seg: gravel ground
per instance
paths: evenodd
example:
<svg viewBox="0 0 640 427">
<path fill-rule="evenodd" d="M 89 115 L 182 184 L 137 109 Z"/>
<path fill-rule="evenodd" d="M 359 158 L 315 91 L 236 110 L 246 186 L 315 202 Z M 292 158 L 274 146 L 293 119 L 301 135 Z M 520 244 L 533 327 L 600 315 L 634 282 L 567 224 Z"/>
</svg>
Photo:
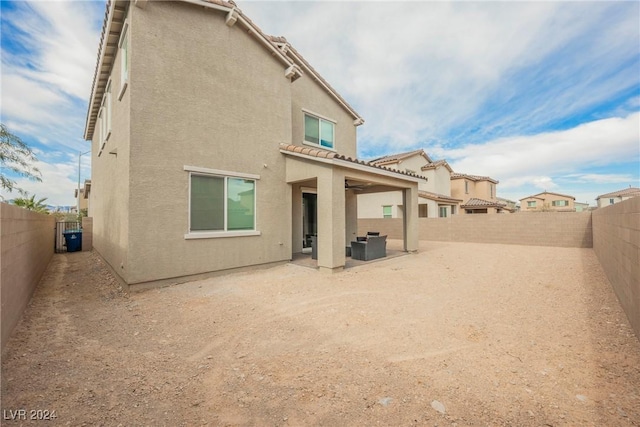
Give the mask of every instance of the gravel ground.
<svg viewBox="0 0 640 427">
<path fill-rule="evenodd" d="M 640 347 L 592 250 L 462 243 L 421 242 L 420 253 L 355 267 L 334 275 L 291 264 L 132 294 L 123 291 L 94 253 L 56 254 L 2 357 L 2 425 L 152 425 L 361 426 L 365 425 L 496 426 L 640 426 Z M 20 420 L 23 409 L 27 417 L 42 417 L 55 410 L 55 419 L 43 421 Z"/>
</svg>

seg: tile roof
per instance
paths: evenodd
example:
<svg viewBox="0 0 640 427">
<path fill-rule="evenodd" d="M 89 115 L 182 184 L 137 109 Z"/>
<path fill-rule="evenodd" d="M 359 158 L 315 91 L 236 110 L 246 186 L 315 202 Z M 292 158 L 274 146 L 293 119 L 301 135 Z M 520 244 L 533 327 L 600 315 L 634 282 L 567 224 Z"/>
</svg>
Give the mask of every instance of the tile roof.
<svg viewBox="0 0 640 427">
<path fill-rule="evenodd" d="M 295 145 L 283 143 L 279 143 L 279 148 L 281 152 L 285 152 L 301 154 L 311 157 L 341 160 L 356 164 L 361 165 L 402 175 L 426 180 L 426 178 L 420 175 L 413 173 L 394 169 L 374 164 L 370 162 L 361 160 L 347 156 L 336 153 L 338 152 L 329 151 L 322 149 Z"/>
<path fill-rule="evenodd" d="M 444 195 L 437 193 L 430 192 L 419 190 L 418 193 L 419 197 L 425 198 L 436 201 L 440 201 L 442 202 L 456 204 L 462 202 L 462 200 L 460 199 L 456 199 L 449 196 Z"/>
<path fill-rule="evenodd" d="M 442 160 L 435 161 L 421 167 L 421 170 L 427 170 L 434 169 L 438 167 L 443 166 L 447 168 L 452 174 L 454 172 L 446 160 L 442 159 Z"/>
<path fill-rule="evenodd" d="M 630 187 L 625 189 L 601 195 L 600 195 L 595 199 L 597 200 L 601 198 L 614 197 L 631 197 L 640 196 L 640 188 L 634 187 Z"/>
<path fill-rule="evenodd" d="M 489 201 L 485 200 L 476 198 L 471 198 L 464 204 L 460 206 L 463 208 L 481 208 L 490 207 L 503 208 L 507 205 L 499 202 Z"/>
<path fill-rule="evenodd" d="M 393 154 L 374 159 L 370 161 L 370 163 L 380 165 L 385 164 L 394 163 L 418 154 L 422 155 L 429 163 L 433 162 L 423 149 L 419 149 L 408 152 Z"/>
<path fill-rule="evenodd" d="M 477 182 L 478 181 L 489 181 L 495 184 L 497 184 L 500 182 L 488 176 L 483 176 L 473 175 L 458 173 L 452 173 L 451 175 L 451 179 L 462 179 L 462 178 Z"/>
<path fill-rule="evenodd" d="M 552 195 L 569 198 L 575 200 L 575 197 L 568 195 L 558 193 L 550 192 L 545 191 L 545 192 L 540 193 L 530 196 L 525 197 L 519 200 L 523 200 L 529 198 L 536 198 L 540 199 L 545 200 L 545 198 L 539 196 L 543 196 L 547 194 Z"/>
</svg>

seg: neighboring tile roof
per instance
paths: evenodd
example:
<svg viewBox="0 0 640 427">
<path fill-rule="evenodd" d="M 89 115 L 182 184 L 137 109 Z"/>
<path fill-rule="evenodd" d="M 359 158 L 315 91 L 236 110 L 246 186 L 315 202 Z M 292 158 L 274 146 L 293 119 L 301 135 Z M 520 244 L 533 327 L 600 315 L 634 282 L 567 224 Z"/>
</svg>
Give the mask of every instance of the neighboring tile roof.
<svg viewBox="0 0 640 427">
<path fill-rule="evenodd" d="M 595 199 L 597 200 L 601 198 L 616 197 L 631 197 L 640 196 L 640 188 L 634 187 L 630 187 L 625 189 L 601 195 L 600 195 Z"/>
<path fill-rule="evenodd" d="M 435 161 L 421 167 L 421 170 L 425 171 L 426 170 L 434 169 L 438 167 L 442 166 L 446 167 L 449 171 L 449 172 L 453 173 L 452 169 L 446 160 L 442 159 L 442 160 Z"/>
<path fill-rule="evenodd" d="M 424 191 L 419 190 L 418 193 L 419 197 L 441 202 L 455 204 L 462 202 L 462 200 L 453 198 L 445 195 Z"/>
<path fill-rule="evenodd" d="M 484 208 L 489 207 L 504 208 L 507 204 L 502 203 L 475 198 L 471 198 L 464 204 L 460 206 L 463 208 Z"/>
<path fill-rule="evenodd" d="M 523 200 L 529 198 L 536 198 L 540 199 L 545 200 L 545 197 L 539 197 L 547 194 L 552 195 L 569 198 L 575 200 L 575 197 L 568 195 L 558 193 L 550 192 L 545 191 L 545 192 L 540 193 L 530 196 L 525 197 L 519 200 Z"/>
<path fill-rule="evenodd" d="M 452 173 L 451 175 L 451 179 L 468 179 L 475 182 L 480 181 L 488 181 L 498 185 L 499 181 L 496 180 L 487 176 L 483 176 L 473 175 L 458 173 Z"/>
<path fill-rule="evenodd" d="M 370 163 L 378 165 L 388 164 L 397 162 L 415 155 L 418 154 L 422 155 L 429 163 L 433 162 L 423 149 L 419 149 L 408 152 L 393 154 L 374 159 L 370 161 Z"/>
<path fill-rule="evenodd" d="M 286 152 L 302 154 L 311 157 L 342 160 L 344 161 L 394 173 L 415 178 L 427 179 L 424 177 L 417 174 L 385 167 L 361 160 L 353 158 L 330 151 L 309 147 L 283 143 L 279 143 L 279 148 L 281 152 Z"/>
</svg>

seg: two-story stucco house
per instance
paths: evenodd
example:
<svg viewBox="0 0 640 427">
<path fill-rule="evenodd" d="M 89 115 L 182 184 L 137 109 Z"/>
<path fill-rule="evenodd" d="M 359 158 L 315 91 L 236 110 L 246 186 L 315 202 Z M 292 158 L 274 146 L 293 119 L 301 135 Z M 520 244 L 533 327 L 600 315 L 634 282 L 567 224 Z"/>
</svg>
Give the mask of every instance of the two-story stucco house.
<svg viewBox="0 0 640 427">
<path fill-rule="evenodd" d="M 451 176 L 451 193 L 452 197 L 463 200 L 460 205 L 461 212 L 468 214 L 485 214 L 502 213 L 506 211 L 506 204 L 499 201 L 496 195 L 497 189 L 498 181 L 487 176 L 481 176 L 458 173 L 453 173 Z"/>
<path fill-rule="evenodd" d="M 127 284 L 142 287 L 249 266 L 285 262 L 304 248 L 307 234 L 317 235 L 318 268 L 328 271 L 341 270 L 345 264 L 345 249 L 357 236 L 357 199 L 354 187 L 366 186 L 371 191 L 401 191 L 404 196 L 405 251 L 417 251 L 418 183 L 425 180 L 416 174 L 391 170 L 356 160 L 356 129 L 364 120 L 284 38 L 267 36 L 233 3 L 219 0 L 149 1 L 110 0 L 107 7 L 84 135 L 92 144 L 92 180 L 90 214 L 93 218 L 94 248 Z"/>
<path fill-rule="evenodd" d="M 384 156 L 370 161 L 371 164 L 413 174 L 418 174 L 426 178 L 418 184 L 419 208 L 419 217 L 446 217 L 457 213 L 458 205 L 462 201 L 451 197 L 451 191 L 450 178 L 452 169 L 445 160 L 433 161 L 423 149 Z M 387 193 L 363 194 L 358 194 L 358 218 L 403 218 L 403 201 L 401 192 L 385 192 Z"/>
<path fill-rule="evenodd" d="M 573 196 L 550 192 L 545 191 L 545 192 L 540 193 L 520 199 L 521 208 L 521 212 L 551 211 L 558 212 L 575 212 L 575 199 Z"/>
<path fill-rule="evenodd" d="M 640 197 L 640 188 L 630 186 L 624 189 L 600 195 L 596 199 L 598 209 L 599 208 L 622 202 L 623 201 L 635 197 Z"/>
</svg>

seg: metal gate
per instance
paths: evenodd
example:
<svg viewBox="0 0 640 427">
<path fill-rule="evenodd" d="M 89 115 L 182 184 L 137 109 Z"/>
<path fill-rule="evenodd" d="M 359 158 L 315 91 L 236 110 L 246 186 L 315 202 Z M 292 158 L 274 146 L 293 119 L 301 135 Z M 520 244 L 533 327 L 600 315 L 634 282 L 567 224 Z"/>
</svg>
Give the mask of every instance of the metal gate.
<svg viewBox="0 0 640 427">
<path fill-rule="evenodd" d="M 58 253 L 67 252 L 67 249 L 64 234 L 66 231 L 77 230 L 81 230 L 81 223 L 77 221 L 62 221 L 60 222 L 56 222 L 55 235 L 55 252 Z"/>
</svg>

